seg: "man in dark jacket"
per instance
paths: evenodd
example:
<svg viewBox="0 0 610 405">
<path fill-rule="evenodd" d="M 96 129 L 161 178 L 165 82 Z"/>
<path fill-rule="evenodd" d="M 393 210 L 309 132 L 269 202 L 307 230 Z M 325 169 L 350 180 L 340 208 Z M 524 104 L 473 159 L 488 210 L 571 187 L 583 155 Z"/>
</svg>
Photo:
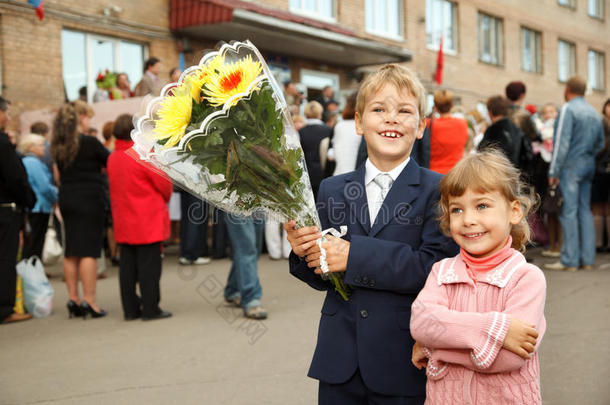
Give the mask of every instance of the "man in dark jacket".
<svg viewBox="0 0 610 405">
<path fill-rule="evenodd" d="M 0 96 L 0 323 L 15 322 L 32 318 L 30 314 L 19 314 L 14 312 L 16 289 L 16 261 L 19 243 L 19 233 L 23 219 L 23 208 L 33 208 L 36 198 L 28 182 L 26 171 L 10 140 L 5 128 L 9 120 L 9 101 Z"/>
<path fill-rule="evenodd" d="M 306 125 L 299 130 L 300 140 L 304 152 L 307 169 L 314 195 L 317 201 L 317 195 L 320 184 L 324 177 L 320 151 L 320 146 L 323 140 L 332 136 L 332 129 L 323 123 L 321 120 L 323 112 L 323 108 L 321 104 L 315 101 L 310 101 L 305 108 L 305 115 L 307 119 Z"/>
<path fill-rule="evenodd" d="M 517 167 L 519 162 L 523 133 L 507 116 L 509 108 L 509 101 L 503 97 L 499 95 L 488 98 L 487 107 L 490 119 L 492 123 L 485 132 L 483 138 L 478 147 L 479 151 L 489 148 L 495 148 L 503 152 L 508 159 Z"/>
<path fill-rule="evenodd" d="M 515 125 L 519 127 L 524 134 L 530 141 L 538 141 L 539 135 L 534 122 L 531 117 L 531 114 L 522 106 L 526 93 L 526 87 L 524 83 L 519 81 L 513 81 L 508 84 L 505 89 L 506 96 L 509 102 L 509 108 L 507 116 L 511 119 Z"/>
</svg>

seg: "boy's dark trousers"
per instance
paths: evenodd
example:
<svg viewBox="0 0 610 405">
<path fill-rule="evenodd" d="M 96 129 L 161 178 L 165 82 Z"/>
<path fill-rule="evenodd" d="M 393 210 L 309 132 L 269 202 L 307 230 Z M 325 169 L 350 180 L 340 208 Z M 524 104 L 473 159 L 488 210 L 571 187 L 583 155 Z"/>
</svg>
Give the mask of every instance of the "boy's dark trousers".
<svg viewBox="0 0 610 405">
<path fill-rule="evenodd" d="M 121 250 L 119 273 L 119 278 L 122 304 L 125 318 L 133 318 L 141 316 L 148 317 L 152 317 L 156 315 L 161 311 L 159 307 L 160 297 L 160 282 L 162 261 L 161 256 L 161 242 L 151 244 L 141 245 L 120 244 Z M 136 284 L 139 284 L 141 297 L 136 294 Z"/>
<path fill-rule="evenodd" d="M 319 383 L 319 390 L 318 405 L 392 405 L 423 405 L 425 401 L 425 396 L 409 397 L 404 397 L 388 396 L 374 392 L 367 388 L 362 379 L 358 369 L 350 380 L 342 384 L 330 384 L 322 382 Z"/>
</svg>

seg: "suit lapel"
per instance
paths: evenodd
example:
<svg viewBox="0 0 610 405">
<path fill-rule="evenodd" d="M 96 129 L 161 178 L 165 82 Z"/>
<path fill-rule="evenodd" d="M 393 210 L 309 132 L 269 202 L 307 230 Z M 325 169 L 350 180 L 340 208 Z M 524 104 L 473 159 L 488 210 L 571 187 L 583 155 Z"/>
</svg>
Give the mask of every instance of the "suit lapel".
<svg viewBox="0 0 610 405">
<path fill-rule="evenodd" d="M 420 183 L 420 168 L 414 160 L 412 158 L 393 184 L 382 205 L 375 221 L 367 236 L 374 237 L 388 224 L 397 216 L 407 218 L 411 207 L 411 203 L 417 196 L 417 187 Z"/>
<path fill-rule="evenodd" d="M 370 229 L 370 219 L 367 201 L 366 189 L 364 181 L 365 175 L 365 165 L 363 164 L 349 176 L 346 176 L 345 181 L 345 185 L 343 191 L 345 201 L 348 206 L 349 214 L 348 223 L 350 223 L 354 220 L 362 226 L 364 235 L 368 233 Z"/>
</svg>

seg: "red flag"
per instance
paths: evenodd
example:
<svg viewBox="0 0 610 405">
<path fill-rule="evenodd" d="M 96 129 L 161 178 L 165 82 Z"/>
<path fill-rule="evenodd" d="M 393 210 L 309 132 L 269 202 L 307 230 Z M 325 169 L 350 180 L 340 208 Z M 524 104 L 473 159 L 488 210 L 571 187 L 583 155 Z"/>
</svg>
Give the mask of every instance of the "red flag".
<svg viewBox="0 0 610 405">
<path fill-rule="evenodd" d="M 441 36 L 440 40 L 440 44 L 438 53 L 437 62 L 437 66 L 435 76 L 435 82 L 439 85 L 443 84 L 442 83 L 442 79 L 443 61 L 443 37 Z"/>
<path fill-rule="evenodd" d="M 40 21 L 44 18 L 44 7 L 43 0 L 28 0 L 28 3 L 35 8 L 36 13 Z"/>
</svg>

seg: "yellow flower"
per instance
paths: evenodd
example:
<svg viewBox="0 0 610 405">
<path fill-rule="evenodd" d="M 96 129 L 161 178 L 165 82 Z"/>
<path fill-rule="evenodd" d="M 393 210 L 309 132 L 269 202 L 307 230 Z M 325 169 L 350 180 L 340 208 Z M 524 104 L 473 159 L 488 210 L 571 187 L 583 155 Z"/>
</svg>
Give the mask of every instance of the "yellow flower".
<svg viewBox="0 0 610 405">
<path fill-rule="evenodd" d="M 209 79 L 209 75 L 224 64 L 224 57 L 220 55 L 217 55 L 208 62 L 208 63 L 186 77 L 182 85 L 189 87 L 193 100 L 199 104 L 203 99 L 201 92 L 204 85 Z"/>
<path fill-rule="evenodd" d="M 166 96 L 160 104 L 161 106 L 158 112 L 159 119 L 155 120 L 155 127 L 154 132 L 156 139 L 161 140 L 168 139 L 164 146 L 165 149 L 176 145 L 185 134 L 186 129 L 190 122 L 192 110 L 192 98 L 188 88 L 184 86 L 179 86 L 171 96 Z"/>
<path fill-rule="evenodd" d="M 262 70 L 260 62 L 254 62 L 249 54 L 248 56 L 234 63 L 214 63 L 218 61 L 212 60 L 209 66 L 208 72 L 203 89 L 204 94 L 211 105 L 216 106 L 221 106 L 231 97 L 241 93 L 245 93 L 254 80 L 258 77 Z M 231 105 L 234 105 L 240 100 L 237 98 L 232 101 Z"/>
</svg>

